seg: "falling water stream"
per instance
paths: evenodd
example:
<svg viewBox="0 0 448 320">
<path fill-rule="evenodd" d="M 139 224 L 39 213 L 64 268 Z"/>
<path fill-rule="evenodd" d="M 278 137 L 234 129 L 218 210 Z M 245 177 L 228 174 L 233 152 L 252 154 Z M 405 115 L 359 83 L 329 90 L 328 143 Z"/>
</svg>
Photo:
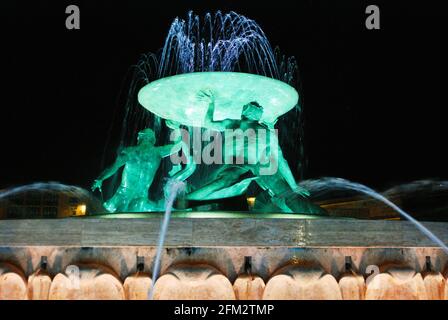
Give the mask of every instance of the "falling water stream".
<svg viewBox="0 0 448 320">
<path fill-rule="evenodd" d="M 340 178 L 333 178 L 329 177 L 313 180 L 309 180 L 303 181 L 300 185 L 308 190 L 312 193 L 317 193 L 324 190 L 345 189 L 351 190 L 362 193 L 382 202 L 397 212 L 403 217 L 415 225 L 415 227 L 428 237 L 432 241 L 441 247 L 447 255 L 448 253 L 448 246 L 421 223 L 416 220 L 411 216 L 385 197 L 367 186 Z"/>
<path fill-rule="evenodd" d="M 186 185 L 184 182 L 177 180 L 171 179 L 173 180 L 169 180 L 165 187 L 165 194 L 166 198 L 165 205 L 165 211 L 159 235 L 157 244 L 157 248 L 153 271 L 152 280 L 152 284 L 149 291 L 148 295 L 148 299 L 151 300 L 153 299 L 154 291 L 154 285 L 158 277 L 160 271 L 160 267 L 163 249 L 167 231 L 174 202 L 177 196 L 185 191 Z"/>
</svg>

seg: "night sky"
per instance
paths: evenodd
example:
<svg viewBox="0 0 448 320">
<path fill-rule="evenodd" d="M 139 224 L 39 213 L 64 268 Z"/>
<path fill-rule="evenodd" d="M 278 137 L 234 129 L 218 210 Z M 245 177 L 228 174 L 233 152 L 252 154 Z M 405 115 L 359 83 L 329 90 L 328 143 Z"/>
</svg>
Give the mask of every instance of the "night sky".
<svg viewBox="0 0 448 320">
<path fill-rule="evenodd" d="M 123 107 L 119 93 L 128 68 L 138 61 L 140 54 L 157 51 L 162 45 L 172 20 L 177 16 L 184 17 L 190 9 L 197 13 L 233 10 L 257 21 L 263 29 L 273 46 L 279 46 L 283 53 L 294 56 L 298 59 L 305 116 L 306 151 L 309 162 L 305 177 L 337 176 L 361 182 L 380 189 L 397 184 L 425 178 L 448 179 L 446 96 L 448 51 L 446 47 L 448 11 L 422 1 L 419 6 L 407 1 L 262 1 L 228 0 L 224 1 L 166 0 L 156 5 L 153 1 L 38 1 L 0 1 L 1 34 L 2 74 L 0 121 L 1 154 L 0 159 L 0 188 L 38 181 L 55 181 L 87 187 L 102 169 L 101 160 L 115 110 Z M 370 31 L 365 28 L 365 7 L 370 4 L 379 5 L 381 12 L 381 30 Z M 70 4 L 79 5 L 81 13 L 81 30 L 65 29 L 65 7 Z"/>
</svg>

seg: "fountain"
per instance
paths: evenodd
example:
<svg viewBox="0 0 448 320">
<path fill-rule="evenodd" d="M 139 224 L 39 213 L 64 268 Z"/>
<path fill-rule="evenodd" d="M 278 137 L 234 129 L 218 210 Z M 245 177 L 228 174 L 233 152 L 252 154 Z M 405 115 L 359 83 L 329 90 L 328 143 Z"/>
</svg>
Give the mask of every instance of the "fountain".
<svg viewBox="0 0 448 320">
<path fill-rule="evenodd" d="M 218 12 L 201 18 L 190 13 L 186 20 L 175 18 L 160 54 L 147 54 L 134 66 L 120 128 L 120 140 L 117 146 L 107 144 L 106 151 L 114 150 L 115 159 L 92 184 L 93 193 L 98 189 L 104 197 L 104 207 L 81 218 L 21 220 L 0 220 L 0 298 L 33 299 L 338 299 L 448 299 L 448 247 L 448 224 L 444 222 L 419 222 L 388 198 L 393 190 L 382 195 L 363 185 L 336 178 L 302 180 L 304 167 L 302 112 L 299 94 L 295 88 L 297 66 L 294 60 L 274 51 L 258 23 L 239 14 Z M 328 203 L 319 202 L 316 196 L 324 191 L 334 192 L 341 189 L 361 193 L 391 208 L 401 216 L 380 216 L 376 219 L 361 219 L 338 217 L 331 212 Z M 44 190 L 93 197 L 88 191 L 55 183 L 47 183 L 14 188 L 0 192 L 0 201 L 24 192 Z"/>
</svg>

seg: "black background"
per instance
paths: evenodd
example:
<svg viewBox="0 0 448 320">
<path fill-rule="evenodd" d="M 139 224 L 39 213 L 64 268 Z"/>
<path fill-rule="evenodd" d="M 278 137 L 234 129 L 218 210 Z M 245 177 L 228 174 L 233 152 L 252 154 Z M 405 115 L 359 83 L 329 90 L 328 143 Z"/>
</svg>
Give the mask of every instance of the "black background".
<svg viewBox="0 0 448 320">
<path fill-rule="evenodd" d="M 26 316 L 30 315 L 35 316 L 37 311 L 49 319 L 60 319 L 60 314 L 69 312 L 75 317 L 84 318 L 86 313 L 100 317 L 107 317 L 113 319 L 120 319 L 128 317 L 131 309 L 137 315 L 145 315 L 150 310 L 151 314 L 168 319 L 283 319 L 292 317 L 296 318 L 299 309 L 301 314 L 312 314 L 319 317 L 326 318 L 329 313 L 339 318 L 343 317 L 348 311 L 363 315 L 368 314 L 371 318 L 380 319 L 388 319 L 405 318 L 414 316 L 423 310 L 431 309 L 437 314 L 442 314 L 446 309 L 446 301 L 383 301 L 301 301 L 207 301 L 170 301 L 166 300 L 152 301 L 35 301 L 28 301 L 0 301 L 0 306 L 4 312 L 10 311 L 15 314 Z M 275 309 L 268 315 L 253 314 L 245 315 L 218 314 L 221 305 L 228 305 L 236 307 L 240 305 L 256 305 L 260 306 L 273 305 Z M 180 308 L 185 307 L 206 307 L 216 310 L 213 314 L 210 310 L 205 318 L 200 315 L 174 315 L 175 308 Z"/>
<path fill-rule="evenodd" d="M 298 59 L 306 119 L 305 126 L 307 156 L 309 161 L 306 177 L 337 176 L 365 183 L 377 188 L 424 178 L 448 179 L 446 147 L 446 99 L 447 51 L 446 47 L 448 12 L 436 2 L 382 1 L 274 1 L 266 2 L 242 0 L 210 1 L 181 0 L 148 1 L 1 1 L 1 33 L 2 75 L 0 119 L 0 188 L 35 181 L 58 181 L 87 187 L 101 170 L 101 160 L 114 110 L 120 107 L 119 94 L 126 73 L 131 65 L 137 62 L 141 53 L 157 51 L 162 45 L 171 22 L 176 16 L 185 17 L 190 8 L 197 13 L 233 10 L 257 21 L 261 26 L 273 45 L 281 47 L 281 51 Z M 379 5 L 381 12 L 381 30 L 368 31 L 365 27 L 365 7 L 370 4 Z M 65 29 L 65 7 L 70 4 L 79 5 L 81 13 L 81 30 Z"/>
</svg>

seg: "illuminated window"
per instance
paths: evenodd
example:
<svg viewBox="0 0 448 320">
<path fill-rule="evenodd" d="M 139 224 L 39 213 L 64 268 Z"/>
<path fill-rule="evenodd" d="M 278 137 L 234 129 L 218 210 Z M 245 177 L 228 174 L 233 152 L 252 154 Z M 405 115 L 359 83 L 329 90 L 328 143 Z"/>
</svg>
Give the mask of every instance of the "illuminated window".
<svg viewBox="0 0 448 320">
<path fill-rule="evenodd" d="M 87 210 L 87 208 L 85 204 L 82 204 L 78 206 L 76 211 L 76 215 L 85 215 Z"/>
</svg>

